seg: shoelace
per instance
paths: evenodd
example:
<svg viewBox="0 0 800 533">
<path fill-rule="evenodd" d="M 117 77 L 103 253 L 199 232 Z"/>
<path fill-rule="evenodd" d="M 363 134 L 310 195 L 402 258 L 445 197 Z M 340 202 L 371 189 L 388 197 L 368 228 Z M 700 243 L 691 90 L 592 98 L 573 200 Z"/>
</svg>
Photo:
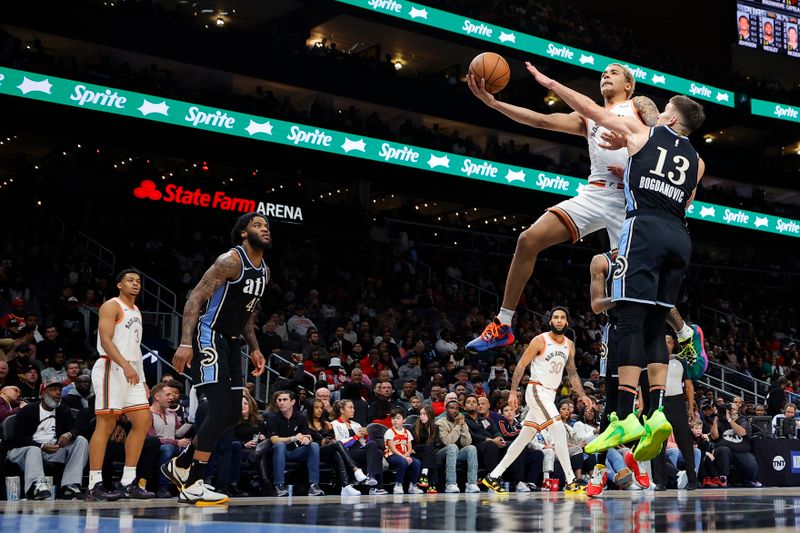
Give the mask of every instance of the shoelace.
<svg viewBox="0 0 800 533">
<path fill-rule="evenodd" d="M 489 340 L 494 337 L 498 337 L 500 332 L 500 325 L 496 323 L 492 322 L 487 327 L 484 332 L 483 336 L 484 340 Z"/>
<path fill-rule="evenodd" d="M 592 484 L 595 485 L 600 485 L 602 482 L 604 472 L 605 474 L 605 469 L 598 469 L 593 473 L 592 480 Z"/>
<path fill-rule="evenodd" d="M 697 353 L 695 348 L 693 344 L 690 339 L 682 348 L 678 355 L 680 357 L 686 359 L 690 366 L 696 362 L 697 357 Z"/>
</svg>

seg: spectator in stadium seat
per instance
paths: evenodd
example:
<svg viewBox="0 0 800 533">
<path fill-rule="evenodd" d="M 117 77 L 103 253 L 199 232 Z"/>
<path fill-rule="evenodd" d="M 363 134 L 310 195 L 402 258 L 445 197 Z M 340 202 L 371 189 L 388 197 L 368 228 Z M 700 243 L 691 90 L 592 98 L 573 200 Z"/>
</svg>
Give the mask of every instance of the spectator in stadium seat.
<svg viewBox="0 0 800 533">
<path fill-rule="evenodd" d="M 317 328 L 313 321 L 305 316 L 306 310 L 302 304 L 298 304 L 295 308 L 293 316 L 289 318 L 287 325 L 287 330 L 290 335 L 295 334 L 295 340 L 300 341 L 306 339 L 307 333 L 310 328 L 317 329 Z"/>
<path fill-rule="evenodd" d="M 345 328 L 340 325 L 336 327 L 334 335 L 331 339 L 330 343 L 336 343 L 339 345 L 340 353 L 346 355 L 352 355 L 353 342 L 345 337 Z M 352 321 L 347 321 L 350 323 L 352 328 Z"/>
<path fill-rule="evenodd" d="M 377 348 L 371 348 L 368 352 L 367 356 L 360 360 L 359 364 L 362 370 L 363 374 L 374 380 L 379 377 L 379 374 L 383 367 L 379 360 L 379 353 Z M 358 342 L 357 345 L 362 344 Z"/>
<path fill-rule="evenodd" d="M 37 344 L 45 339 L 39 330 L 39 319 L 37 313 L 29 311 L 25 313 L 24 326 L 32 330 L 33 334 L 34 340 L 33 342 Z M 42 358 L 43 362 L 46 359 Z M 40 354 L 39 357 L 42 357 Z"/>
<path fill-rule="evenodd" d="M 305 371 L 313 375 L 317 378 L 319 378 L 319 375 L 324 372 L 325 368 L 325 363 L 318 349 L 313 349 L 310 353 L 308 357 L 304 362 Z"/>
<path fill-rule="evenodd" d="M 259 336 L 259 345 L 263 353 L 268 354 L 282 350 L 284 346 L 283 340 L 277 332 L 277 320 L 270 318 L 261 329 L 261 333 Z"/>
<path fill-rule="evenodd" d="M 308 472 L 309 496 L 321 496 L 325 494 L 319 486 L 319 445 L 313 442 L 306 419 L 295 407 L 296 401 L 293 393 L 289 391 L 278 391 L 274 397 L 277 404 L 277 412 L 269 412 L 267 419 L 267 431 L 272 444 L 271 452 L 273 473 L 276 495 L 280 497 L 287 496 L 288 492 L 285 482 L 286 462 L 299 462 L 305 464 Z"/>
<path fill-rule="evenodd" d="M 500 433 L 499 429 L 489 416 L 481 416 L 479 412 L 479 402 L 477 397 L 469 393 L 464 399 L 465 419 L 472 438 L 472 442 L 477 449 L 480 462 L 484 468 L 490 471 L 494 469 L 500 461 L 500 457 L 506 444 Z"/>
<path fill-rule="evenodd" d="M 717 414 L 711 426 L 710 436 L 714 443 L 713 453 L 720 470 L 720 479 L 725 482 L 730 472 L 730 464 L 732 460 L 749 487 L 758 487 L 762 485 L 757 481 L 758 465 L 755 457 L 751 450 L 750 436 L 752 431 L 750 425 L 744 417 L 740 415 L 736 406 L 731 405 L 729 409 L 718 405 Z"/>
<path fill-rule="evenodd" d="M 310 358 L 311 351 L 318 351 L 321 360 L 326 361 L 329 357 L 327 349 L 321 345 L 321 340 L 319 332 L 316 328 L 308 328 L 306 335 L 306 343 L 303 349 L 303 354 L 306 359 Z"/>
<path fill-rule="evenodd" d="M 76 379 L 71 390 L 63 394 L 63 402 L 70 407 L 82 411 L 88 409 L 94 404 L 94 393 L 90 374 L 81 374 Z"/>
<path fill-rule="evenodd" d="M 41 371 L 41 376 L 43 380 L 49 380 L 56 379 L 62 382 L 67 382 L 67 371 L 65 367 L 65 354 L 61 351 L 56 351 L 50 361 L 50 366 Z"/>
<path fill-rule="evenodd" d="M 66 464 L 61 483 L 60 498 L 65 499 L 77 499 L 82 496 L 81 489 L 82 476 L 88 460 L 88 443 L 85 438 L 79 435 L 75 419 L 66 405 L 62 405 L 61 397 L 62 383 L 56 380 L 42 383 L 41 402 L 28 405 L 19 412 L 16 419 L 14 438 L 7 458 L 25 471 L 25 493 L 30 499 L 43 500 L 51 496 L 45 481 L 44 461 L 59 462 Z"/>
<path fill-rule="evenodd" d="M 446 358 L 452 353 L 456 351 L 458 347 L 456 343 L 452 341 L 452 333 L 448 328 L 441 331 L 441 337 L 437 341 L 435 345 L 435 349 L 440 359 Z"/>
<path fill-rule="evenodd" d="M 411 400 L 414 398 L 420 400 L 420 405 L 424 399 L 423 394 L 417 391 L 417 381 L 413 378 L 403 381 L 401 391 L 397 399 L 396 403 L 407 413 L 411 406 Z"/>
<path fill-rule="evenodd" d="M 338 356 L 338 345 L 333 345 L 337 350 L 336 352 L 330 352 L 332 355 L 327 367 L 319 377 L 320 381 L 325 384 L 332 391 L 338 391 L 344 384 L 348 382 L 348 377 L 346 372 L 342 366 L 341 358 Z"/>
<path fill-rule="evenodd" d="M 371 487 L 370 495 L 386 494 L 385 490 L 380 488 L 383 478 L 383 450 L 376 441 L 370 439 L 367 429 L 353 420 L 355 410 L 353 404 L 350 400 L 339 400 L 334 405 L 333 415 L 334 419 L 332 424 L 336 440 L 342 444 L 357 465 L 366 469 L 368 477 L 364 483 Z"/>
<path fill-rule="evenodd" d="M 472 435 L 470 429 L 467 425 L 464 415 L 460 414 L 460 406 L 454 399 L 446 402 L 446 409 L 444 415 L 437 418 L 436 422 L 442 442 L 445 446 L 437 451 L 438 464 L 445 463 L 445 493 L 460 493 L 457 483 L 456 470 L 457 461 L 467 462 L 467 482 L 465 492 L 473 493 L 480 492 L 477 482 L 478 462 L 478 453 L 476 448 L 472 443 Z"/>
<path fill-rule="evenodd" d="M 29 403 L 36 403 L 39 399 L 39 389 L 40 381 L 38 368 L 32 365 L 29 365 L 22 374 L 22 380 L 19 385 L 21 399 Z"/>
<path fill-rule="evenodd" d="M 28 403 L 20 400 L 20 391 L 18 386 L 11 385 L 0 388 L 0 423 L 8 417 L 17 414 L 20 410 L 28 405 Z"/>
<path fill-rule="evenodd" d="M 410 379 L 420 380 L 419 379 L 422 375 L 422 371 L 419 365 L 419 358 L 417 354 L 412 352 L 406 359 L 405 364 L 399 367 L 397 371 L 398 382 L 403 383 Z"/>
<path fill-rule="evenodd" d="M 59 337 L 58 329 L 53 325 L 49 325 L 45 329 L 44 339 L 36 344 L 37 355 L 43 362 L 52 362 L 52 358 L 56 352 L 63 351 Z"/>
<path fill-rule="evenodd" d="M 150 407 L 153 423 L 147 435 L 157 437 L 160 441 L 160 455 L 159 464 L 163 465 L 177 455 L 190 444 L 189 438 L 181 437 L 179 432 L 181 426 L 177 416 L 169 407 L 171 396 L 168 385 L 159 382 L 151 391 L 152 403 Z M 160 471 L 157 496 L 161 498 L 171 498 L 170 482 Z"/>
<path fill-rule="evenodd" d="M 9 367 L 8 363 L 4 360 L 0 360 L 0 388 L 9 384 L 8 381 Z"/>
<path fill-rule="evenodd" d="M 66 308 L 56 313 L 54 323 L 59 331 L 59 337 L 61 338 L 65 352 L 69 357 L 82 356 L 85 352 L 86 330 L 84 317 L 79 308 L 79 303 L 77 297 L 71 296 L 67 300 L 67 304 Z"/>
<path fill-rule="evenodd" d="M 314 400 L 319 400 L 323 405 L 323 413 L 324 419 L 329 420 L 332 412 L 331 391 L 326 387 L 324 383 L 318 383 L 315 392 L 314 396 Z"/>
</svg>

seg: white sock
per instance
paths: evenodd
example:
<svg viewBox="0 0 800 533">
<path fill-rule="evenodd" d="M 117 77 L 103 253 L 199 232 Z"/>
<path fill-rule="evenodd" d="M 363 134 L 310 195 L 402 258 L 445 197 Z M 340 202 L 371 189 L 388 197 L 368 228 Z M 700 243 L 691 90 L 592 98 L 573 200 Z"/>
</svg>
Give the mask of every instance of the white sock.
<svg viewBox="0 0 800 533">
<path fill-rule="evenodd" d="M 501 308 L 497 316 L 497 317 L 501 324 L 506 325 L 510 325 L 514 316 L 515 312 L 514 310 L 510 310 L 502 307 Z"/>
<path fill-rule="evenodd" d="M 136 466 L 124 466 L 123 470 L 123 474 L 121 480 L 121 485 L 126 486 L 130 485 L 135 480 L 136 476 Z"/>
<path fill-rule="evenodd" d="M 553 439 L 553 445 L 555 449 L 556 456 L 565 474 L 566 484 L 570 484 L 576 479 L 571 465 L 566 430 L 562 422 L 558 421 L 550 426 L 550 432 Z"/>
<path fill-rule="evenodd" d="M 428 471 L 428 468 L 423 468 L 421 471 L 421 475 L 427 475 Z"/>
<path fill-rule="evenodd" d="M 685 322 L 684 323 L 683 327 L 677 332 L 677 336 L 679 343 L 683 343 L 683 342 L 692 338 L 694 332 L 690 326 Z"/>
<path fill-rule="evenodd" d="M 545 479 L 546 480 L 550 478 L 550 472 L 548 471 L 544 471 L 543 475 L 543 479 Z"/>
<path fill-rule="evenodd" d="M 103 479 L 102 478 L 102 470 L 90 470 L 89 475 L 89 489 L 91 490 L 98 483 L 102 483 Z"/>
</svg>

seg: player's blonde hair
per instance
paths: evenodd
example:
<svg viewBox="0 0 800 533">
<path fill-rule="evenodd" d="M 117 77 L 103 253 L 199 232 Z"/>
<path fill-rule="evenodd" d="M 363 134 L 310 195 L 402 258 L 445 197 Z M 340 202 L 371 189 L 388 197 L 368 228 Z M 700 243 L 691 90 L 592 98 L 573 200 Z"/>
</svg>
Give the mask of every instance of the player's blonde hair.
<svg viewBox="0 0 800 533">
<path fill-rule="evenodd" d="M 620 63 L 611 63 L 606 66 L 606 69 L 613 66 L 619 67 L 623 72 L 626 82 L 631 84 L 631 89 L 627 92 L 626 96 L 629 100 L 633 96 L 635 89 L 636 81 L 632 72 L 630 68 Z"/>
</svg>

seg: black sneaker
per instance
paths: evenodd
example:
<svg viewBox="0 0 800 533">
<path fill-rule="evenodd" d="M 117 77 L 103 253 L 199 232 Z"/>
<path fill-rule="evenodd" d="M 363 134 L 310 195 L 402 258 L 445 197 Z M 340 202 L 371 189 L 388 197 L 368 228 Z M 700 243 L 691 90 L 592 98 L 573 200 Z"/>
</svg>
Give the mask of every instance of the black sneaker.
<svg viewBox="0 0 800 533">
<path fill-rule="evenodd" d="M 228 487 L 228 494 L 233 497 L 246 497 L 250 495 L 247 492 L 240 489 L 237 483 L 231 483 Z"/>
<path fill-rule="evenodd" d="M 278 484 L 280 485 L 275 485 L 275 492 L 277 497 L 284 497 L 288 495 L 289 493 L 287 486 L 284 484 Z"/>
<path fill-rule="evenodd" d="M 42 479 L 35 482 L 33 487 L 28 491 L 28 495 L 29 499 L 38 500 L 38 501 L 45 500 L 50 498 L 52 493 L 48 488 L 47 483 Z"/>
<path fill-rule="evenodd" d="M 311 484 L 308 491 L 308 495 L 311 496 L 324 496 L 325 492 L 321 489 L 318 483 L 314 483 L 312 484 Z"/>
<path fill-rule="evenodd" d="M 168 499 L 173 497 L 173 496 L 168 486 L 161 486 L 163 487 L 159 487 L 157 492 L 156 497 L 160 499 Z"/>
<path fill-rule="evenodd" d="M 101 482 L 97 482 L 90 490 L 88 490 L 85 496 L 85 500 L 90 502 L 99 501 L 115 501 L 121 499 L 121 494 L 115 491 L 106 491 Z"/>
<path fill-rule="evenodd" d="M 488 475 L 481 480 L 481 482 L 483 485 L 493 492 L 498 493 L 506 493 L 506 491 L 501 483 L 499 478 L 493 478 Z"/>
<path fill-rule="evenodd" d="M 126 486 L 122 487 L 122 496 L 127 499 L 151 499 L 156 497 L 155 493 L 148 491 L 140 486 L 138 482 L 134 482 Z"/>
<path fill-rule="evenodd" d="M 61 488 L 59 496 L 63 500 L 83 500 L 85 497 L 79 485 L 75 484 L 71 484 L 65 486 Z"/>
</svg>

